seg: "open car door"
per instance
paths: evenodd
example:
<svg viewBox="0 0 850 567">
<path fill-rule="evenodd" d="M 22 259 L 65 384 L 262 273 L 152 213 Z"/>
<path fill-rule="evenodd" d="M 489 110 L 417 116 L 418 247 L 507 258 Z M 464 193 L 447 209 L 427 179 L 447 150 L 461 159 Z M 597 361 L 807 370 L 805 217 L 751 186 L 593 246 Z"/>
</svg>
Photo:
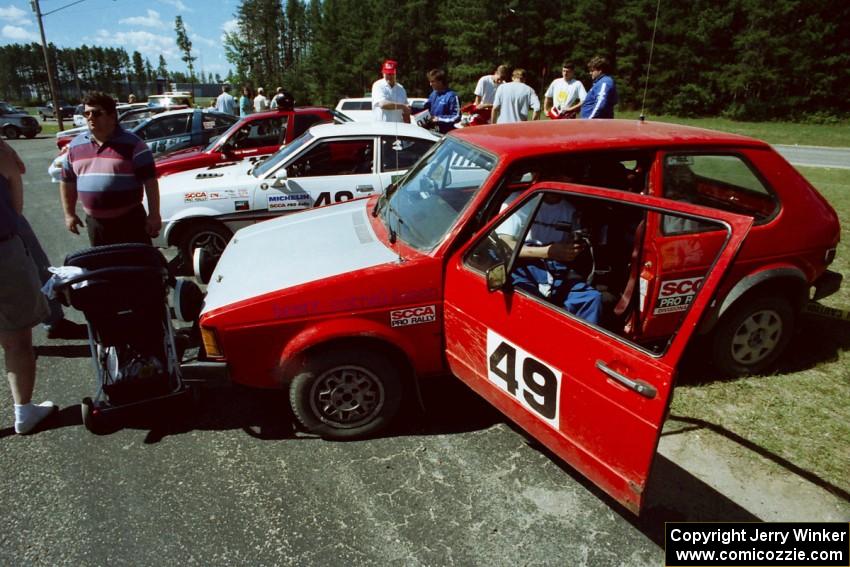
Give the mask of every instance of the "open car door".
<svg viewBox="0 0 850 567">
<path fill-rule="evenodd" d="M 751 227 L 752 218 L 651 196 L 557 183 L 536 184 L 509 205 L 466 245 L 448 259 L 445 283 L 445 330 L 447 359 L 452 372 L 531 435 L 633 512 L 638 514 L 672 390 L 677 366 L 705 308 Z M 727 235 L 713 262 L 707 267 L 699 291 L 690 298 L 680 325 L 668 336 L 644 344 L 629 331 L 628 314 L 614 308 L 635 286 L 642 260 L 636 240 L 644 237 L 643 222 L 655 211 L 716 224 Z M 537 286 L 516 278 L 532 264 L 551 270 L 554 264 L 528 257 L 539 239 L 533 235 L 547 231 L 561 234 L 557 242 L 578 244 L 579 255 L 560 266 L 567 269 L 547 277 L 545 270 Z M 552 219 L 551 211 L 567 211 L 569 219 Z M 668 250 L 668 254 L 688 253 L 686 248 Z"/>
</svg>

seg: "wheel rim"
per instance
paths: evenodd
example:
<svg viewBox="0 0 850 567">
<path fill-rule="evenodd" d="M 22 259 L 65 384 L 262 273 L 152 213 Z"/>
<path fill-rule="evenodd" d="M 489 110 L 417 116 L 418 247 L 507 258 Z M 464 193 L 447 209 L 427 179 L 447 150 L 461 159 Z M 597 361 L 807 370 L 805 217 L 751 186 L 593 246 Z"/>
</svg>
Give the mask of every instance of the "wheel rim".
<svg viewBox="0 0 850 567">
<path fill-rule="evenodd" d="M 731 348 L 731 354 L 736 363 L 748 366 L 761 362 L 773 353 L 781 340 L 783 329 L 783 320 L 775 310 L 761 310 L 752 313 L 742 321 L 733 336 Z"/>
<path fill-rule="evenodd" d="M 198 233 L 189 241 L 189 252 L 192 253 L 197 248 L 203 248 L 212 256 L 216 258 L 221 256 L 227 244 L 227 240 L 215 231 L 203 231 Z"/>
<path fill-rule="evenodd" d="M 363 367 L 355 366 L 341 366 L 329 370 L 319 376 L 311 390 L 310 400 L 311 408 L 316 416 L 323 422 L 337 428 L 355 428 L 367 423 L 376 417 L 383 408 L 385 396 L 383 385 L 376 375 Z"/>
</svg>

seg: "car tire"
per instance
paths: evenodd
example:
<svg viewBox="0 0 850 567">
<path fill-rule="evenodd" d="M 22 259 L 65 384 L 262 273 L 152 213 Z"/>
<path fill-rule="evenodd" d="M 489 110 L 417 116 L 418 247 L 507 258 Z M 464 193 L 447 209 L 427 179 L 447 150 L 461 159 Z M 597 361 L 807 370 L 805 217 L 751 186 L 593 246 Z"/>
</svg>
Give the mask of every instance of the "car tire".
<svg viewBox="0 0 850 567">
<path fill-rule="evenodd" d="M 28 139 L 33 139 L 36 135 L 38 133 L 34 132 L 29 132 L 31 133 L 26 133 L 25 136 Z"/>
<path fill-rule="evenodd" d="M 232 237 L 232 232 L 223 224 L 210 220 L 189 221 L 185 227 L 180 228 L 177 244 L 184 261 L 191 267 L 191 261 L 195 248 L 204 248 L 216 263 L 223 252 L 225 247 Z"/>
<path fill-rule="evenodd" d="M 328 439 L 343 440 L 359 438 L 376 434 L 390 423 L 399 410 L 403 391 L 400 373 L 388 358 L 374 352 L 351 349 L 340 349 L 311 355 L 303 367 L 290 384 L 290 404 L 297 419 L 307 431 Z"/>
<path fill-rule="evenodd" d="M 15 126 L 7 125 L 3 130 L 4 136 L 8 139 L 15 139 L 19 138 L 20 134 L 19 130 Z"/>
<path fill-rule="evenodd" d="M 750 295 L 741 300 L 726 314 L 720 320 L 713 334 L 712 353 L 714 364 L 724 374 L 730 376 L 740 376 L 762 373 L 772 365 L 784 351 L 790 342 L 795 322 L 795 313 L 788 301 L 780 296 L 757 297 Z"/>
</svg>

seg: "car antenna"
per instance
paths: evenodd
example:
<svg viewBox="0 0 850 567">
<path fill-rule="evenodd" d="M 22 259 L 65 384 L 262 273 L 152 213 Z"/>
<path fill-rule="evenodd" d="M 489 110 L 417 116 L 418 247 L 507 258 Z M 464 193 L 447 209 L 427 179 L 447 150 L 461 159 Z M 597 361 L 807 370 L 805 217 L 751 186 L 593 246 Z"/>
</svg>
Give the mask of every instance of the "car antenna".
<svg viewBox="0 0 850 567">
<path fill-rule="evenodd" d="M 657 4 L 650 49 L 649 58 L 646 75 L 645 84 L 639 121 L 644 123 L 645 119 L 644 111 L 650 73 L 655 40 L 660 9 L 660 0 L 657 0 Z"/>
</svg>

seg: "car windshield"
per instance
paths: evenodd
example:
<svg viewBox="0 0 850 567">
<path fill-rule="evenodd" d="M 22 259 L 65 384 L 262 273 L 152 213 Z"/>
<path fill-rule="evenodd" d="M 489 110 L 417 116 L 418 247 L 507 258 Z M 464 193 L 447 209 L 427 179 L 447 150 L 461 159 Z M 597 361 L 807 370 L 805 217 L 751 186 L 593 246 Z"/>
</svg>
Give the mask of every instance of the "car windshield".
<svg viewBox="0 0 850 567">
<path fill-rule="evenodd" d="M 252 174 L 257 178 L 262 177 L 271 171 L 277 168 L 279 164 L 284 162 L 292 155 L 297 152 L 303 146 L 309 143 L 314 137 L 308 131 L 287 145 L 254 168 Z"/>
<path fill-rule="evenodd" d="M 334 123 L 340 124 L 338 123 L 352 122 L 353 120 L 345 114 L 334 109 L 330 109 L 329 111 L 334 118 Z"/>
<path fill-rule="evenodd" d="M 9 104 L 5 102 L 0 102 L 0 109 L 4 112 L 11 113 L 16 112 L 16 109 Z"/>
<path fill-rule="evenodd" d="M 399 183 L 396 189 L 378 204 L 381 218 L 392 238 L 398 238 L 418 250 L 429 251 L 439 243 L 452 227 L 464 209 L 495 167 L 496 161 L 494 157 L 449 136 L 433 147 Z"/>
</svg>

